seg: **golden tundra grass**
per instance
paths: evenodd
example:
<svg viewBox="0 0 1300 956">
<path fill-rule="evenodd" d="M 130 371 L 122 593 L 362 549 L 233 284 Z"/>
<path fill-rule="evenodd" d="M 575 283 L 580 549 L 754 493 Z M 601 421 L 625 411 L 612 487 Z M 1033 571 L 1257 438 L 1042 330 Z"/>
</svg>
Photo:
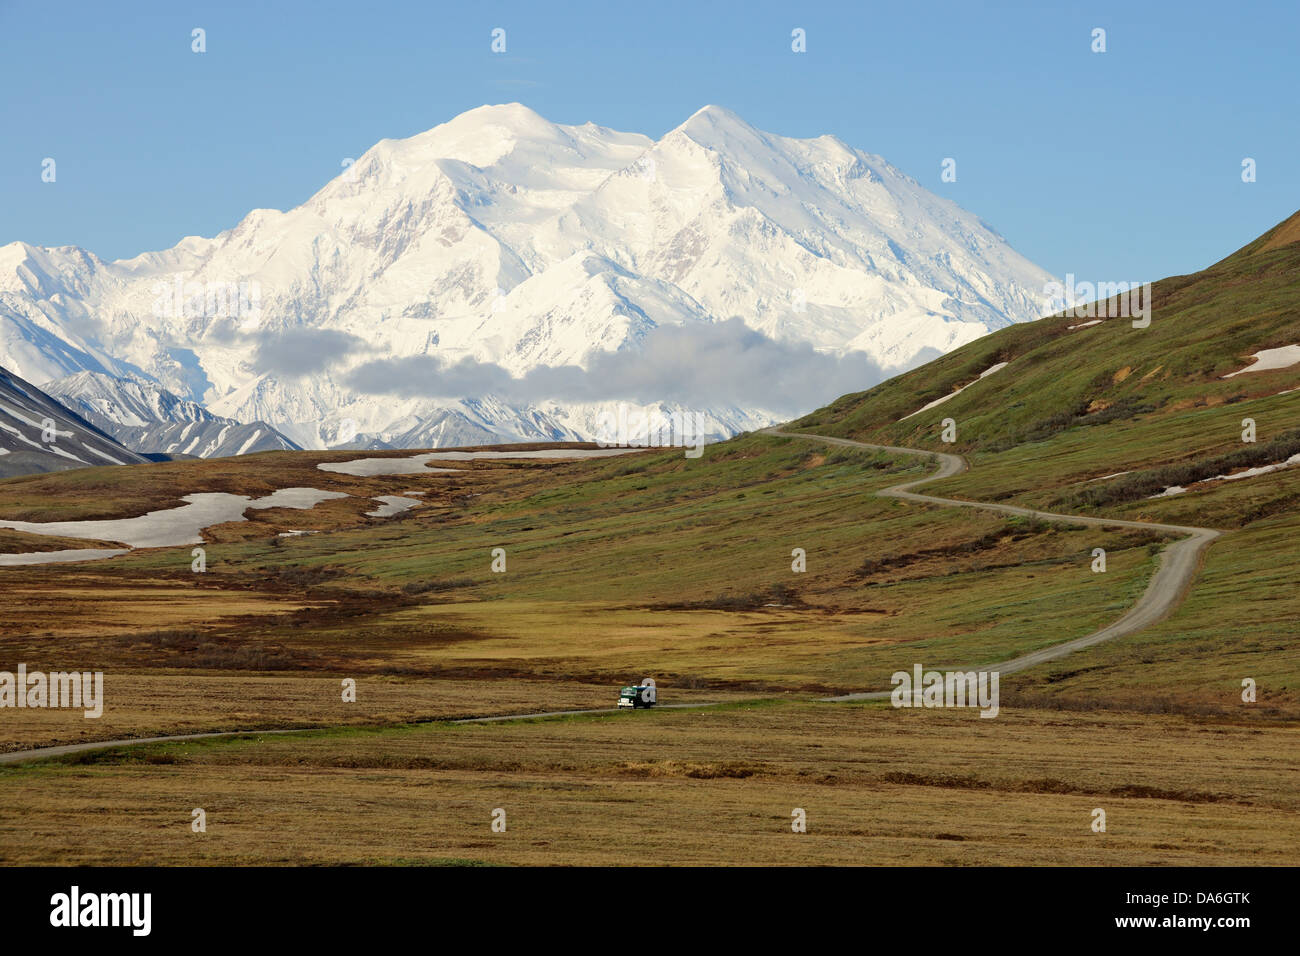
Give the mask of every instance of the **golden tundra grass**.
<svg viewBox="0 0 1300 956">
<path fill-rule="evenodd" d="M 562 681 L 459 679 L 418 679 L 390 676 L 359 676 L 356 702 L 343 702 L 340 678 L 302 675 L 107 672 L 104 685 L 107 704 L 100 719 L 85 719 L 80 709 L 40 709 L 6 710 L 0 726 L 0 752 L 94 741 L 218 731 L 384 724 L 473 716 L 536 712 L 539 705 L 558 710 L 607 708 L 614 705 L 618 686 Z M 673 689 L 673 702 L 733 700 L 745 696 L 736 691 Z"/>
<path fill-rule="evenodd" d="M 1288 864 L 1300 834 L 1300 730 L 1163 716 L 1006 710 L 990 721 L 972 711 L 896 710 L 883 705 L 769 704 L 455 727 L 441 724 L 152 747 L 72 761 L 0 769 L 0 858 L 6 863 L 270 864 L 276 863 L 729 864 Z M 192 809 L 207 811 L 207 833 L 191 832 Z M 791 812 L 806 810 L 808 833 L 791 832 Z M 492 833 L 490 820 L 497 807 L 506 811 L 507 832 Z M 1096 808 L 1106 811 L 1106 833 L 1090 829 Z"/>
</svg>

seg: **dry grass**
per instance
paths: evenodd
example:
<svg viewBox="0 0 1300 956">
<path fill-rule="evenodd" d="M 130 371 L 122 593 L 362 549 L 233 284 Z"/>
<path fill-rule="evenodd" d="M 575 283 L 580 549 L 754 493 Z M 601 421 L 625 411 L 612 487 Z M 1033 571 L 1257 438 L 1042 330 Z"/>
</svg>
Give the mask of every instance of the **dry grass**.
<svg viewBox="0 0 1300 956">
<path fill-rule="evenodd" d="M 0 554 L 10 554 L 57 551 L 67 549 L 98 549 L 120 548 L 120 544 L 108 541 L 94 541 L 81 538 L 70 538 L 32 534 L 8 529 L 0 528 Z"/>
<path fill-rule="evenodd" d="M 1292 728 L 1261 729 L 1167 717 L 1005 711 L 992 721 L 970 712 L 896 711 L 887 707 L 792 704 L 453 727 L 443 725 L 147 748 L 127 755 L 1 771 L 0 858 L 7 862 L 218 864 L 474 861 L 525 864 L 999 864 L 1038 865 L 1287 864 L 1300 833 L 1300 801 L 1292 782 L 1300 766 L 1300 732 Z M 207 810 L 208 833 L 190 832 L 190 810 Z M 791 832 L 791 810 L 807 811 L 808 834 Z M 506 809 L 508 831 L 491 833 L 491 812 Z M 1107 812 L 1107 833 L 1090 831 L 1093 808 Z"/>
<path fill-rule="evenodd" d="M 217 590 L 205 588 L 192 577 L 173 581 L 125 580 L 89 572 L 55 571 L 21 568 L 0 576 L 0 608 L 4 609 L 0 630 L 6 657 L 21 660 L 57 654 L 59 666 L 83 666 L 103 659 L 99 652 L 89 657 L 79 651 L 82 646 L 102 647 L 105 637 L 126 633 L 143 633 L 170 628 L 200 628 L 228 624 L 253 616 L 290 614 L 310 605 L 283 594 L 259 593 L 241 589 Z"/>
<path fill-rule="evenodd" d="M 357 673 L 357 702 L 343 703 L 340 676 L 232 675 L 180 673 L 109 673 L 105 674 L 105 710 L 99 719 L 85 719 L 80 710 L 30 709 L 5 711 L 0 727 L 0 752 L 89 741 L 226 730 L 389 724 L 454 717 L 536 711 L 539 703 L 559 710 L 613 706 L 618 687 L 563 681 L 452 679 L 417 679 Z M 737 696 L 716 692 L 675 691 L 674 700 L 714 700 Z"/>
</svg>

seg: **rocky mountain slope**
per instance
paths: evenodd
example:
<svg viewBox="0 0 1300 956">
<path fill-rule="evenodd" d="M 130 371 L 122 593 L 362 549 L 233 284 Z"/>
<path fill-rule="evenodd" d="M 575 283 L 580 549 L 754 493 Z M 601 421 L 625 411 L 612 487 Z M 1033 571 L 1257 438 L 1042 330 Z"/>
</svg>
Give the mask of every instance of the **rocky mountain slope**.
<svg viewBox="0 0 1300 956">
<path fill-rule="evenodd" d="M 140 453 L 210 457 L 220 457 L 274 450 L 293 450 L 299 447 L 264 422 L 242 423 L 215 415 L 198 403 L 180 398 L 157 384 L 139 376 L 120 379 L 106 373 L 84 371 L 46 383 L 45 392 L 124 445 Z"/>
<path fill-rule="evenodd" d="M 102 465 L 142 463 L 148 459 L 126 448 L 28 382 L 0 367 L 0 477 Z"/>
</svg>

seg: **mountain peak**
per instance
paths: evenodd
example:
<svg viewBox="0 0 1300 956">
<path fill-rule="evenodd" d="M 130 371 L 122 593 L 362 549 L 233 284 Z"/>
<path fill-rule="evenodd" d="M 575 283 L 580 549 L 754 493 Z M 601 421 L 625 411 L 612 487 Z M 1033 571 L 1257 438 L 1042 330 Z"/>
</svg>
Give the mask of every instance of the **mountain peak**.
<svg viewBox="0 0 1300 956">
<path fill-rule="evenodd" d="M 449 123 L 459 123 L 472 121 L 491 122 L 516 125 L 527 125 L 540 124 L 548 127 L 554 125 L 532 109 L 518 102 L 511 102 L 502 104 L 485 104 L 466 111 L 453 118 Z"/>
<path fill-rule="evenodd" d="M 686 122 L 689 123 L 698 119 L 713 122 L 726 121 L 744 123 L 743 119 L 733 111 L 725 107 L 715 104 L 706 104 L 696 111 Z"/>
<path fill-rule="evenodd" d="M 684 133 L 699 142 L 701 138 L 712 141 L 720 134 L 732 134 L 739 132 L 754 134 L 756 130 L 736 113 L 722 106 L 710 104 L 702 107 L 675 129 Z"/>
<path fill-rule="evenodd" d="M 731 157 L 745 165 L 754 162 L 764 164 L 779 156 L 797 156 L 799 162 L 829 161 L 844 164 L 852 163 L 859 154 L 837 137 L 828 134 L 805 140 L 767 132 L 754 126 L 733 111 L 722 106 L 710 104 L 698 110 L 670 134 L 684 136 L 699 146 Z"/>
<path fill-rule="evenodd" d="M 723 105 L 705 105 L 661 140 L 593 125 L 556 125 L 520 103 L 481 105 L 410 138 L 383 140 L 301 206 L 282 213 L 252 213 L 231 232 L 125 262 L 103 263 L 49 250 L 47 266 L 5 261 L 34 254 L 21 245 L 0 250 L 0 347 L 12 368 L 44 382 L 85 368 L 120 375 L 138 368 L 180 399 L 212 402 L 211 413 L 251 424 L 262 420 L 302 444 L 332 443 L 345 420 L 364 433 L 400 432 L 435 419 L 447 400 L 480 400 L 508 376 L 514 417 L 546 414 L 572 435 L 590 436 L 603 403 L 623 401 L 628 386 L 582 372 L 598 355 L 639 349 L 655 331 L 713 349 L 719 320 L 738 315 L 749 330 L 810 355 L 866 354 L 869 368 L 901 366 L 927 350 L 945 351 L 1011 321 L 1036 317 L 1047 276 L 977 221 L 882 163 L 873 163 L 829 137 L 801 139 L 763 132 Z M 770 420 L 768 408 L 718 402 L 699 409 L 739 427 Z M 174 292 L 177 281 L 204 286 L 203 300 L 158 310 L 158 284 Z M 667 367 L 655 400 L 682 401 L 681 376 Z M 245 309 L 256 313 L 255 329 L 232 338 L 209 333 L 230 323 L 242 329 Z M 256 307 L 228 291 L 234 280 L 262 291 Z M 555 378 L 529 376 L 546 367 L 567 369 Z"/>
<path fill-rule="evenodd" d="M 595 125 L 569 126 L 554 123 L 523 104 L 514 102 L 503 104 L 488 104 L 471 109 L 431 129 L 403 140 L 385 140 L 383 152 L 413 166 L 440 159 L 458 160 L 483 169 L 508 161 L 545 179 L 550 167 L 583 165 L 612 145 L 645 149 L 652 141 L 637 134 L 618 133 Z"/>
<path fill-rule="evenodd" d="M 507 141 L 538 140 L 547 141 L 566 138 L 565 127 L 555 124 L 528 107 L 516 102 L 504 104 L 488 104 L 468 110 L 425 133 L 412 138 L 416 141 L 431 139 L 441 142 L 449 140 L 484 140 Z"/>
</svg>

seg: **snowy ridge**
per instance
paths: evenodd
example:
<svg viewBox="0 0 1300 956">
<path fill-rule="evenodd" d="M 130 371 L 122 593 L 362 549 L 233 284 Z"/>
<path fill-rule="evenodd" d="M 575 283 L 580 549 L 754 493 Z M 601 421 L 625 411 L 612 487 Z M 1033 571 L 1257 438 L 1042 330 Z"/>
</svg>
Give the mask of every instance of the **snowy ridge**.
<svg viewBox="0 0 1300 956">
<path fill-rule="evenodd" d="M 480 107 L 409 139 L 381 141 L 301 206 L 287 212 L 259 209 L 213 239 L 189 237 L 171 249 L 110 263 L 74 247 L 42 249 L 16 242 L 0 248 L 0 349 L 16 372 L 42 382 L 84 371 L 158 383 L 180 401 L 204 404 L 215 415 L 250 424 L 261 421 L 309 448 L 360 439 L 420 448 L 461 441 L 592 438 L 591 422 L 612 403 L 690 405 L 725 432 L 769 423 L 794 402 L 815 408 L 824 395 L 773 395 L 774 403 L 687 399 L 673 387 L 670 367 L 653 393 L 622 394 L 610 377 L 576 386 L 493 388 L 493 369 L 518 378 L 550 368 L 586 369 L 598 354 L 635 354 L 662 329 L 703 330 L 735 317 L 773 343 L 804 346 L 830 358 L 860 352 L 885 371 L 952 349 L 1005 324 L 1036 318 L 1048 274 L 1020 256 L 978 218 L 933 194 L 883 160 L 829 136 L 800 140 L 762 132 L 723 108 L 707 106 L 659 140 L 594 125 L 555 125 L 520 104 Z M 124 397 L 113 415 L 143 415 Z M 443 377 L 459 361 L 466 375 Z"/>
<path fill-rule="evenodd" d="M 125 447 L 24 380 L 0 367 L 0 477 L 91 466 L 141 463 L 147 459 Z"/>
<path fill-rule="evenodd" d="M 80 372 L 46 384 L 45 391 L 91 423 L 129 448 L 144 454 L 183 455 L 208 458 L 275 450 L 294 450 L 300 447 L 263 422 L 243 424 L 213 414 L 197 403 L 179 398 L 156 383 L 135 375 L 122 379 L 101 372 Z"/>
</svg>

